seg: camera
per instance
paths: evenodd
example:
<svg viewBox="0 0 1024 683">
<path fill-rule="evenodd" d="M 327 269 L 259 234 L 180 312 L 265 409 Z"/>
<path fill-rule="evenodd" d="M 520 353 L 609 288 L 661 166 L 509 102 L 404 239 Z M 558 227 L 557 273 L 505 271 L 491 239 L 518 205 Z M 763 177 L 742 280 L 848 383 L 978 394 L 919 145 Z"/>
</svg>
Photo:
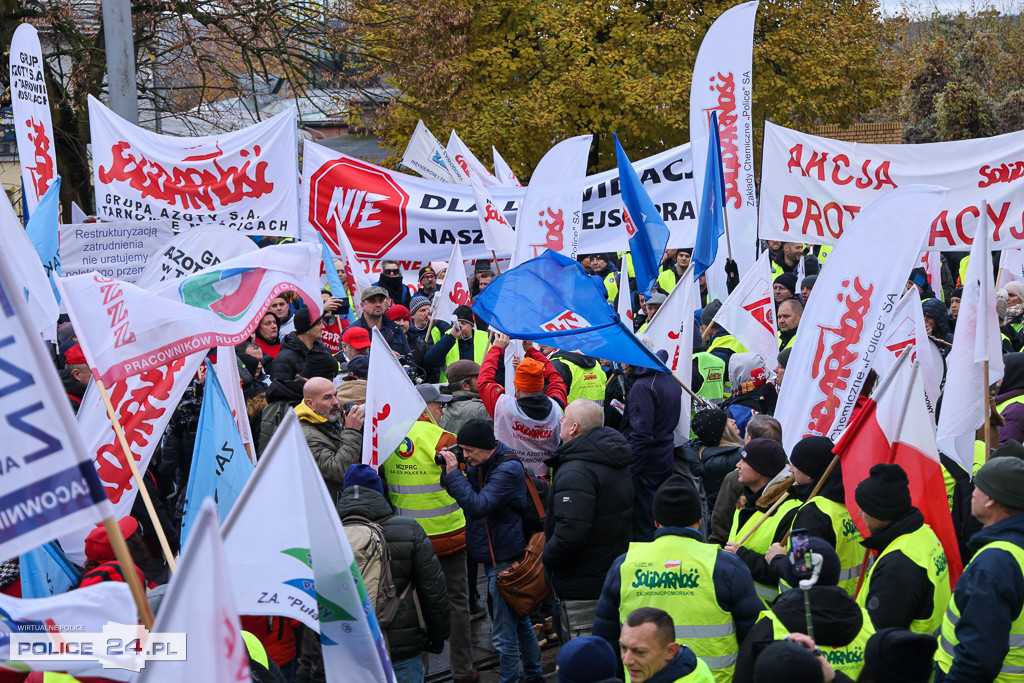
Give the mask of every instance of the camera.
<svg viewBox="0 0 1024 683">
<path fill-rule="evenodd" d="M 459 445 L 453 445 L 445 449 L 453 453 L 456 457 L 458 464 L 465 464 L 465 458 L 463 450 Z M 435 454 L 435 462 L 440 468 L 445 466 L 445 458 L 439 454 Z"/>
</svg>

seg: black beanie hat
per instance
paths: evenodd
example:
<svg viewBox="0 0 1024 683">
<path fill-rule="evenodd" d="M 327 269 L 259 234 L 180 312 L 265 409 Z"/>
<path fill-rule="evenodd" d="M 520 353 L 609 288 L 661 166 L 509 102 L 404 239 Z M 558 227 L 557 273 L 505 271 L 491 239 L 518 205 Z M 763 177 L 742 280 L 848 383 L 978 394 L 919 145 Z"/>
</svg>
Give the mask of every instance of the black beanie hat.
<svg viewBox="0 0 1024 683">
<path fill-rule="evenodd" d="M 311 314 L 308 307 L 303 307 L 297 311 L 294 317 L 294 321 L 295 331 L 299 334 L 303 334 L 307 332 L 315 325 L 322 320 L 320 316 L 315 319 L 311 319 Z"/>
<path fill-rule="evenodd" d="M 870 476 L 859 483 L 855 491 L 855 499 L 860 508 L 870 516 L 882 521 L 892 521 L 903 517 L 912 510 L 912 505 L 907 475 L 900 465 L 890 464 L 876 464 L 870 468 Z"/>
<path fill-rule="evenodd" d="M 470 306 L 460 305 L 454 309 L 454 315 L 458 320 L 467 322 L 475 325 L 476 321 L 473 310 Z"/>
<path fill-rule="evenodd" d="M 717 299 L 715 299 L 707 304 L 701 312 L 700 317 L 700 324 L 705 326 L 710 324 L 723 305 L 721 301 Z"/>
<path fill-rule="evenodd" d="M 717 407 L 712 407 L 699 410 L 695 415 L 692 421 L 691 427 L 702 445 L 711 447 L 719 445 L 727 423 L 728 416 L 723 410 Z"/>
<path fill-rule="evenodd" d="M 834 457 L 832 450 L 834 446 L 832 440 L 823 436 L 809 436 L 804 438 L 794 446 L 790 457 L 790 461 L 796 469 L 815 480 L 821 477 Z"/>
<path fill-rule="evenodd" d="M 916 633 L 902 628 L 890 627 L 878 631 L 870 637 L 865 647 L 864 660 L 861 677 L 880 683 L 925 683 L 930 680 L 934 668 L 933 657 L 938 643 L 933 636 Z"/>
<path fill-rule="evenodd" d="M 300 374 L 307 379 L 317 377 L 321 377 L 332 380 L 339 374 L 340 367 L 338 362 L 325 348 L 310 350 L 307 356 Z"/>
<path fill-rule="evenodd" d="M 797 293 L 797 276 L 793 273 L 783 273 L 775 278 L 774 283 L 782 285 L 794 295 Z"/>
<path fill-rule="evenodd" d="M 494 425 L 490 420 L 474 419 L 466 422 L 459 430 L 457 436 L 457 444 L 461 446 L 467 446 L 489 450 L 495 448 L 497 444 L 494 433 Z"/>
<path fill-rule="evenodd" d="M 663 526 L 688 527 L 696 523 L 702 519 L 702 501 L 699 493 L 690 481 L 680 475 L 669 476 L 658 489 L 654 497 L 652 509 L 654 520 Z"/>
<path fill-rule="evenodd" d="M 791 683 L 824 683 L 824 674 L 817 658 L 807 647 L 790 640 L 779 640 L 770 645 L 758 656 L 754 665 L 753 679 L 755 683 L 777 683 L 782 680 Z"/>
<path fill-rule="evenodd" d="M 787 465 L 787 459 L 783 446 L 777 441 L 766 438 L 753 439 L 745 445 L 741 453 L 741 457 L 750 467 L 763 476 L 774 477 Z"/>
</svg>

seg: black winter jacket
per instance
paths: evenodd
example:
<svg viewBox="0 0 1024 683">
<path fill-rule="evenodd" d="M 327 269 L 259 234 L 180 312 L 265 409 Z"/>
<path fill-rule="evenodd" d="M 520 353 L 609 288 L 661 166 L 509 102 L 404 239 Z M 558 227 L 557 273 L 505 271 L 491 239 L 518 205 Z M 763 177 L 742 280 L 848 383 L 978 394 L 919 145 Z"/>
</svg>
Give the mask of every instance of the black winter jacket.
<svg viewBox="0 0 1024 683">
<path fill-rule="evenodd" d="M 869 591 L 867 595 L 866 608 L 876 630 L 890 627 L 909 628 L 910 623 L 916 619 L 925 619 L 931 614 L 933 605 L 933 587 L 928 579 L 927 572 L 904 555 L 902 551 L 894 551 L 877 561 L 873 567 Z M 924 517 L 916 507 L 905 516 L 894 521 L 884 530 L 863 540 L 864 546 L 880 554 L 899 536 L 914 532 L 924 524 Z"/>
<path fill-rule="evenodd" d="M 626 419 L 628 424 L 622 430 L 629 441 L 633 454 L 630 468 L 633 474 L 659 476 L 668 474 L 674 466 L 674 438 L 673 433 L 679 418 L 681 403 L 681 388 L 669 374 L 651 369 L 638 367 L 634 370 L 635 380 L 626 400 Z"/>
<path fill-rule="evenodd" d="M 737 467 L 743 447 L 739 446 L 721 446 L 707 447 L 701 452 L 702 445 L 698 439 L 692 439 L 682 446 L 682 450 L 690 470 L 693 475 L 702 479 L 707 497 L 707 504 L 710 509 L 714 508 L 718 493 L 726 476 Z"/>
<path fill-rule="evenodd" d="M 450 636 L 450 608 L 446 580 L 429 538 L 415 520 L 395 515 L 388 500 L 377 491 L 357 485 L 344 489 L 337 504 L 338 512 L 342 519 L 350 515 L 359 515 L 379 524 L 383 529 L 390 553 L 390 566 L 397 593 L 401 594 L 411 582 L 419 600 L 427 630 L 420 626 L 412 589 L 407 595 L 393 621 L 385 630 L 392 660 L 406 659 L 417 656 L 428 648 L 431 643 L 440 644 Z"/>
<path fill-rule="evenodd" d="M 628 442 L 619 432 L 607 427 L 598 427 L 560 446 L 545 462 L 553 469 L 552 482 L 547 494 L 543 562 L 549 576 L 549 582 L 559 598 L 570 600 L 594 600 L 598 598 L 608 569 L 617 557 L 626 551 L 630 542 L 634 493 L 629 470 L 631 452 Z"/>
<path fill-rule="evenodd" d="M 272 382 L 278 382 L 294 394 L 301 396 L 303 392 L 304 381 L 296 380 L 295 376 L 301 374 L 310 353 L 326 354 L 330 358 L 330 352 L 327 348 L 319 339 L 315 341 L 312 348 L 307 348 L 303 342 L 299 339 L 296 332 L 291 332 L 282 339 L 281 349 L 272 366 L 270 376 Z M 272 400 L 268 394 L 268 401 Z"/>
</svg>

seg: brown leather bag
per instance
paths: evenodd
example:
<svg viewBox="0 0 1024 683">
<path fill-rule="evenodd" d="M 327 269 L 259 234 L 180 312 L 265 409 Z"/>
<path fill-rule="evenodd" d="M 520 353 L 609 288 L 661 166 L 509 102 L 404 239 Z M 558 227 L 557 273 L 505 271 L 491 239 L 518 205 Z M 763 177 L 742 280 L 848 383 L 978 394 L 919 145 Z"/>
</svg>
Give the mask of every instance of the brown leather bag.
<svg viewBox="0 0 1024 683">
<path fill-rule="evenodd" d="M 547 597 L 549 590 L 545 580 L 542 556 L 546 535 L 541 531 L 534 534 L 529 538 L 522 558 L 497 575 L 497 587 L 507 603 L 518 616 L 528 616 Z M 545 512 L 539 498 L 538 492 L 530 474 L 524 466 L 527 487 L 542 523 L 545 517 Z M 496 562 L 486 517 L 484 521 L 492 562 L 496 566 Z M 483 486 L 483 473 L 478 469 L 478 479 L 481 489 Z"/>
</svg>

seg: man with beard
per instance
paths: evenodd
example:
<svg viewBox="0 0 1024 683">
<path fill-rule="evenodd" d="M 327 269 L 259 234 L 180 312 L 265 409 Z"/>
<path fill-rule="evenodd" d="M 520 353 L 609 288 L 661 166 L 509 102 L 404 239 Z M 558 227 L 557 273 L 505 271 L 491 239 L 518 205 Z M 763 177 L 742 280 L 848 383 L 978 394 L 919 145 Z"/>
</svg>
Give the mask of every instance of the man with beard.
<svg viewBox="0 0 1024 683">
<path fill-rule="evenodd" d="M 432 266 L 428 265 L 420 269 L 419 274 L 419 289 L 416 295 L 425 297 L 430 301 L 438 290 L 437 281 L 437 274 Z"/>
<path fill-rule="evenodd" d="M 780 346 L 780 350 L 792 347 L 803 312 L 803 307 L 798 299 L 787 299 L 780 304 L 777 312 Z"/>
<path fill-rule="evenodd" d="M 399 304 L 408 307 L 412 296 L 409 288 L 404 285 L 399 262 L 390 260 L 385 260 L 381 262 L 382 272 L 378 282 L 373 286 L 383 288 L 388 296 L 394 304 Z"/>
<path fill-rule="evenodd" d="M 361 291 L 362 317 L 351 326 L 364 328 L 368 333 L 376 326 L 393 352 L 400 356 L 409 355 L 411 352 L 405 332 L 395 323 L 384 315 L 387 305 L 388 292 L 380 286 L 371 286 Z"/>
<path fill-rule="evenodd" d="M 303 388 L 303 399 L 294 409 L 299 419 L 303 435 L 314 457 L 333 500 L 337 502 L 343 488 L 344 474 L 351 465 L 360 461 L 362 448 L 364 413 L 363 406 L 355 406 L 345 415 L 343 428 L 340 424 L 342 415 L 333 381 L 317 376 L 307 381 Z"/>
<path fill-rule="evenodd" d="M 78 413 L 90 376 L 90 371 L 80 345 L 76 344 L 66 351 L 65 356 L 66 361 L 64 368 L 60 370 L 59 374 L 74 414 Z"/>
</svg>

